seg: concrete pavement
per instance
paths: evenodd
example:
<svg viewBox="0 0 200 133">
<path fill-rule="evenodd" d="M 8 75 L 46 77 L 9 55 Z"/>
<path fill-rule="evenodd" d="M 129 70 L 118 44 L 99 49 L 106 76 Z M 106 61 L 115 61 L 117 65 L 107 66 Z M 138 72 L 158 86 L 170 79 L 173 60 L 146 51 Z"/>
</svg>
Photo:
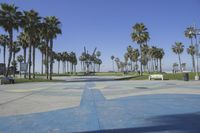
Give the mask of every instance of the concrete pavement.
<svg viewBox="0 0 200 133">
<path fill-rule="evenodd" d="M 0 86 L 0 132 L 5 133 L 28 133 L 47 133 L 86 132 L 157 132 L 192 132 L 196 133 L 200 132 L 200 101 L 200 83 L 193 81 L 188 82 L 178 81 L 107 81 L 102 82 L 90 82 L 56 83 L 31 83 L 11 85 Z"/>
</svg>

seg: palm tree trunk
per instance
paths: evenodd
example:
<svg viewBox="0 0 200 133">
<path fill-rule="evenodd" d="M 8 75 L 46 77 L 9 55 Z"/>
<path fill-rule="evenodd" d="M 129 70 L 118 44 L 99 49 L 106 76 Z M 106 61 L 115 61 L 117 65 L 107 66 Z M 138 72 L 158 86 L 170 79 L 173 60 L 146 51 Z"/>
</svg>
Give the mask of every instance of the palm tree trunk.
<svg viewBox="0 0 200 133">
<path fill-rule="evenodd" d="M 193 47 L 193 39 L 191 37 L 191 44 Z"/>
<path fill-rule="evenodd" d="M 35 43 L 33 46 L 33 54 L 32 52 L 33 56 L 32 58 L 34 59 L 32 59 L 33 61 L 33 77 L 35 80 Z"/>
<path fill-rule="evenodd" d="M 140 74 L 142 77 L 142 61 L 140 61 Z M 140 48 L 141 60 L 142 58 L 142 45 L 140 43 Z"/>
<path fill-rule="evenodd" d="M 43 64 L 44 58 L 44 54 L 42 52 L 42 56 L 41 65 L 41 73 L 43 76 L 43 66 L 44 62 Z"/>
<path fill-rule="evenodd" d="M 67 60 L 67 73 L 69 73 L 69 62 Z"/>
<path fill-rule="evenodd" d="M 196 72 L 195 65 L 195 59 L 193 54 L 192 56 L 192 60 L 193 68 L 193 72 Z"/>
<path fill-rule="evenodd" d="M 3 54 L 4 58 L 3 56 L 4 60 L 4 73 L 3 73 L 5 76 L 6 66 L 6 45 L 4 44 L 3 50 Z"/>
<path fill-rule="evenodd" d="M 58 61 L 58 73 L 59 75 L 60 67 L 60 61 Z"/>
<path fill-rule="evenodd" d="M 115 72 L 114 67 L 114 61 L 112 59 L 113 71 L 114 72 Z"/>
<path fill-rule="evenodd" d="M 31 78 L 31 48 L 32 44 L 31 46 L 31 41 L 30 39 L 29 48 L 29 57 L 28 61 L 29 65 L 29 75 L 28 73 L 29 77 L 29 81 Z"/>
<path fill-rule="evenodd" d="M 50 53 L 51 51 L 50 56 L 50 80 L 52 80 L 53 68 L 53 51 L 52 53 L 53 45 L 53 39 L 50 39 Z"/>
<path fill-rule="evenodd" d="M 138 69 L 138 61 L 136 61 L 136 72 Z"/>
<path fill-rule="evenodd" d="M 99 65 L 99 73 L 100 71 L 100 63 Z"/>
<path fill-rule="evenodd" d="M 64 61 L 62 61 L 63 69 L 63 75 L 65 73 L 64 69 L 65 65 L 64 67 Z"/>
<path fill-rule="evenodd" d="M 71 72 L 73 75 L 73 63 L 71 63 L 71 70 L 72 68 Z"/>
<path fill-rule="evenodd" d="M 15 77 L 15 69 L 16 67 L 14 61 L 15 61 L 15 50 L 14 48 L 13 55 L 13 64 L 14 62 L 13 66 L 13 77 Z"/>
<path fill-rule="evenodd" d="M 161 58 L 159 59 L 160 63 L 160 74 L 162 71 L 162 59 Z"/>
<path fill-rule="evenodd" d="M 181 61 L 180 54 L 178 54 L 179 60 L 180 70 L 182 73 Z"/>
<path fill-rule="evenodd" d="M 196 75 L 199 76 L 198 71 L 199 73 L 198 62 L 198 58 L 199 50 L 197 54 L 196 52 Z M 197 47 L 198 48 L 197 40 L 197 36 L 195 34 L 195 38 Z"/>
<path fill-rule="evenodd" d="M 10 45 L 9 56 L 8 60 L 7 69 L 5 76 L 8 77 L 10 65 L 12 57 L 12 52 L 13 38 L 13 30 L 10 30 L 9 33 L 9 39 Z"/>
<path fill-rule="evenodd" d="M 95 63 L 92 65 L 94 65 L 93 72 L 95 72 Z"/>
<path fill-rule="evenodd" d="M 46 77 L 48 80 L 49 76 L 49 62 L 48 55 L 49 57 L 48 53 L 49 49 L 48 46 L 48 42 L 50 41 L 46 40 L 46 61 L 45 66 L 46 64 L 45 68 L 46 66 Z"/>
<path fill-rule="evenodd" d="M 23 48 L 24 52 L 24 63 L 26 63 L 26 48 Z M 26 74 L 27 72 L 25 70 L 24 78 L 26 78 Z"/>
<path fill-rule="evenodd" d="M 192 56 L 192 60 L 193 68 L 193 72 L 196 72 L 195 65 L 195 59 L 193 54 Z M 191 38 L 191 45 L 194 46 L 193 43 L 193 38 Z"/>
<path fill-rule="evenodd" d="M 74 67 L 75 73 L 76 75 L 76 64 Z"/>
</svg>

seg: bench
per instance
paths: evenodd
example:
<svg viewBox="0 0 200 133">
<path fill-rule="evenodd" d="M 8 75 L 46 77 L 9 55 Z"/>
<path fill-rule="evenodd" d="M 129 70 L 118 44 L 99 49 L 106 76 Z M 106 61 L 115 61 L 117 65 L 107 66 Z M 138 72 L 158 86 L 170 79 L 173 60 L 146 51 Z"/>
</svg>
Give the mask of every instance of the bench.
<svg viewBox="0 0 200 133">
<path fill-rule="evenodd" d="M 149 75 L 149 80 L 154 79 L 159 79 L 163 80 L 164 79 L 163 75 L 159 74 L 155 74 L 153 75 Z"/>
<path fill-rule="evenodd" d="M 14 78 L 10 77 L 4 77 L 0 79 L 0 85 L 5 84 L 14 84 L 15 82 Z"/>
</svg>

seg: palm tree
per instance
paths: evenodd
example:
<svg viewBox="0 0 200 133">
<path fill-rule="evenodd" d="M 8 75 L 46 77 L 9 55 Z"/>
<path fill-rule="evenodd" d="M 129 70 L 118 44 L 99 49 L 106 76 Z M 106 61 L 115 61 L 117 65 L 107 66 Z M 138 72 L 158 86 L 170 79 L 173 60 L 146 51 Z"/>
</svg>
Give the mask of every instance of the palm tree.
<svg viewBox="0 0 200 133">
<path fill-rule="evenodd" d="M 96 60 L 96 64 L 98 64 L 98 72 L 100 72 L 100 65 L 102 64 L 102 60 L 98 58 Z"/>
<path fill-rule="evenodd" d="M 175 45 L 172 45 L 172 51 L 176 54 L 177 54 L 179 59 L 179 63 L 180 71 L 182 72 L 181 64 L 181 60 L 180 55 L 184 50 L 184 44 L 183 46 L 182 42 L 175 42 Z"/>
<path fill-rule="evenodd" d="M 67 52 L 63 52 L 62 55 L 63 69 L 63 73 L 66 73 L 66 61 L 69 61 L 69 54 Z M 67 64 L 67 68 L 68 70 L 68 66 Z"/>
<path fill-rule="evenodd" d="M 44 41 L 42 41 L 38 47 L 38 48 L 40 51 L 42 55 L 41 62 L 41 73 L 43 76 L 43 66 L 45 63 L 43 62 L 46 62 L 44 58 L 45 56 L 44 57 L 46 50 L 46 46 Z"/>
<path fill-rule="evenodd" d="M 128 58 L 129 60 L 129 53 L 125 53 L 124 56 L 124 61 L 125 59 L 124 66 L 127 72 Z"/>
<path fill-rule="evenodd" d="M 193 37 L 195 37 L 196 33 L 195 35 L 195 31 L 194 27 L 191 27 L 191 26 L 187 28 L 184 33 L 185 37 L 189 38 L 191 40 L 191 44 L 193 47 Z"/>
<path fill-rule="evenodd" d="M 21 55 L 17 56 L 17 61 L 20 63 L 22 63 L 24 59 L 25 58 Z"/>
<path fill-rule="evenodd" d="M 18 42 L 16 41 L 14 42 L 13 43 L 12 49 L 13 55 L 13 62 L 15 60 L 16 52 L 17 54 L 20 50 L 20 47 Z"/>
<path fill-rule="evenodd" d="M 21 76 L 21 64 L 24 60 L 24 57 L 22 55 L 18 55 L 20 56 L 17 56 L 17 60 L 20 64 L 20 78 Z"/>
<path fill-rule="evenodd" d="M 111 58 L 113 67 L 113 72 L 115 72 L 114 65 L 114 60 L 115 58 L 112 54 Z"/>
<path fill-rule="evenodd" d="M 17 52 L 18 53 L 20 51 L 20 47 L 18 42 L 15 41 L 13 44 L 12 48 L 13 56 L 13 62 L 12 60 L 13 63 L 11 64 L 15 64 L 13 66 L 13 75 L 15 78 L 16 66 L 16 62 L 15 57 Z"/>
<path fill-rule="evenodd" d="M 23 48 L 23 52 L 25 53 L 23 53 L 24 55 L 23 54 L 24 63 L 26 63 L 26 54 L 29 43 L 29 38 L 27 33 L 23 32 L 22 31 L 18 37 L 17 35 L 17 41 L 18 39 L 19 45 Z M 24 78 L 26 78 L 26 73 L 25 71 Z"/>
<path fill-rule="evenodd" d="M 185 35 L 185 37 L 189 38 L 191 40 L 191 44 L 188 49 L 190 49 L 189 51 L 190 51 L 189 53 L 188 50 L 187 51 L 189 55 L 190 54 L 192 57 L 193 71 L 195 72 L 196 71 L 195 68 L 195 57 L 194 59 L 195 52 L 195 48 L 193 44 L 193 37 L 195 37 L 196 39 L 195 28 L 191 26 L 187 28 L 184 33 Z M 193 52 L 194 49 L 194 54 Z"/>
<path fill-rule="evenodd" d="M 157 47 L 153 46 L 150 48 L 149 49 L 148 55 L 150 56 L 151 64 L 151 69 L 153 70 L 150 70 L 154 72 L 156 69 L 156 57 L 157 51 Z"/>
<path fill-rule="evenodd" d="M 5 75 L 7 78 L 9 71 L 9 69 L 12 57 L 12 53 L 13 37 L 13 30 L 18 30 L 20 23 L 21 12 L 18 11 L 18 6 L 17 8 L 14 4 L 10 5 L 5 3 L 1 3 L 1 5 L 0 10 L 1 10 L 0 14 L 0 18 L 2 18 L 0 22 L 0 27 L 4 27 L 3 28 L 7 33 L 8 31 L 9 37 L 9 43 L 8 47 L 10 50 L 9 49 L 9 54 L 7 68 L 8 68 Z"/>
<path fill-rule="evenodd" d="M 140 54 L 142 54 L 141 58 L 142 56 L 141 60 L 144 67 L 144 68 L 148 69 L 149 72 L 148 64 L 149 58 L 148 57 L 149 49 L 148 45 L 144 44 L 142 47 L 141 51 L 142 53 Z"/>
<path fill-rule="evenodd" d="M 45 23 L 49 26 L 46 27 L 49 29 L 47 29 L 50 42 L 50 51 L 54 50 L 53 49 L 53 39 L 57 37 L 57 34 L 61 34 L 61 30 L 60 27 L 61 23 L 55 16 L 52 16 L 44 18 Z M 51 51 L 50 56 L 50 80 L 52 80 L 53 66 L 53 55 Z"/>
<path fill-rule="evenodd" d="M 138 62 L 137 64 L 138 60 L 139 56 L 140 56 L 139 51 L 138 49 L 134 49 L 132 53 L 131 60 L 136 63 L 135 67 L 136 66 L 134 69 L 136 72 L 138 68 Z"/>
<path fill-rule="evenodd" d="M 173 63 L 173 73 L 176 73 L 178 65 L 177 63 Z"/>
<path fill-rule="evenodd" d="M 195 53 L 195 46 L 193 46 L 192 43 L 189 47 L 188 49 L 187 47 L 187 52 L 190 56 L 191 55 L 192 58 L 193 70 L 195 73 L 195 61 L 194 57 Z"/>
<path fill-rule="evenodd" d="M 23 60 L 24 58 L 24 63 L 26 63 L 26 51 L 28 47 L 29 43 L 29 41 L 28 34 L 24 32 L 23 33 L 22 31 L 18 37 L 17 36 L 19 44 L 23 49 L 24 53 L 23 58 L 24 56 Z"/>
<path fill-rule="evenodd" d="M 56 58 L 58 62 L 58 75 L 60 71 L 60 62 L 62 59 L 62 53 L 57 53 Z"/>
<path fill-rule="evenodd" d="M 181 66 L 183 71 L 184 70 L 185 72 L 186 68 L 186 63 L 182 63 Z"/>
<path fill-rule="evenodd" d="M 84 71 L 84 60 L 83 53 L 79 58 L 79 60 L 81 64 L 81 71 Z"/>
<path fill-rule="evenodd" d="M 160 47 L 157 51 L 157 59 L 158 57 L 160 64 L 159 62 L 160 66 L 160 72 L 162 72 L 162 60 L 165 54 L 163 49 L 161 48 Z"/>
<path fill-rule="evenodd" d="M 37 12 L 33 10 L 29 10 L 31 11 L 24 11 L 24 13 L 23 20 L 22 18 L 24 32 L 28 34 L 29 42 L 29 53 L 28 57 L 29 71 L 29 79 L 31 79 L 31 69 L 32 63 L 31 59 L 32 47 L 33 45 L 33 73 L 35 76 L 34 72 L 35 68 L 34 69 L 35 63 L 35 56 L 34 58 L 35 52 L 34 54 L 35 50 L 35 44 L 34 44 L 36 41 L 37 36 L 39 32 L 40 24 L 40 18 Z"/>
<path fill-rule="evenodd" d="M 136 23 L 133 27 L 133 32 L 131 36 L 133 41 L 137 43 L 140 47 L 140 53 L 142 53 L 142 48 L 143 44 L 148 43 L 146 42 L 150 39 L 149 34 L 147 31 L 147 29 L 143 23 Z M 140 62 L 140 75 L 142 75 L 142 62 Z M 142 59 L 142 54 L 140 54 L 141 56 L 140 58 Z"/>
<path fill-rule="evenodd" d="M 100 66 L 102 62 L 101 62 L 99 58 L 100 58 L 101 54 L 101 52 L 99 51 L 96 52 L 97 59 L 93 59 L 96 60 L 96 63 L 94 63 L 94 70 L 95 68 L 95 64 L 98 64 L 99 66 L 98 73 L 100 70 Z"/>
<path fill-rule="evenodd" d="M 129 45 L 127 48 L 128 58 L 129 56 L 131 67 L 131 72 L 132 70 L 132 62 L 131 58 L 133 50 L 133 48 Z"/>
<path fill-rule="evenodd" d="M 115 58 L 116 66 L 117 64 L 118 71 L 119 73 L 120 66 L 120 62 L 119 58 Z"/>
<path fill-rule="evenodd" d="M 0 35 L 0 45 L 3 46 L 3 57 L 4 65 L 6 66 L 6 47 L 9 43 L 9 37 L 6 35 Z M 5 66 L 4 69 L 4 75 L 5 73 L 6 68 Z"/>
</svg>

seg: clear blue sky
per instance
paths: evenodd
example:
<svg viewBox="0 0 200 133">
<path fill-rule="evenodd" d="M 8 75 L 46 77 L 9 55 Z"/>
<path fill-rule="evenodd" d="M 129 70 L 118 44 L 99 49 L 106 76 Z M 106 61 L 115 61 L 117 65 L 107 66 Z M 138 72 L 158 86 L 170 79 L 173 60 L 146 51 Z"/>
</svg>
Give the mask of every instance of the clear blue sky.
<svg viewBox="0 0 200 133">
<path fill-rule="evenodd" d="M 58 17 L 62 23 L 62 35 L 58 36 L 54 43 L 55 50 L 60 52 L 65 51 L 75 51 L 79 57 L 85 45 L 91 52 L 96 46 L 102 53 L 103 66 L 102 66 L 103 70 L 112 70 L 112 64 L 110 58 L 111 54 L 122 59 L 127 46 L 131 44 L 134 48 L 138 48 L 138 45 L 132 42 L 130 35 L 132 31 L 132 26 L 137 22 L 143 22 L 148 28 L 150 34 L 151 40 L 149 41 L 149 45 L 153 45 L 164 48 L 166 53 L 163 62 L 165 69 L 172 69 L 171 64 L 178 61 L 177 56 L 171 52 L 171 45 L 176 41 L 181 41 L 187 48 L 190 41 L 184 37 L 184 31 L 186 27 L 195 24 L 200 28 L 200 0 L 1 0 L 1 2 L 14 3 L 18 6 L 20 10 L 28 10 L 33 9 L 39 12 L 41 16 L 50 16 L 54 15 Z M 182 56 L 182 62 L 186 62 L 190 70 L 191 62 L 191 58 L 187 54 L 185 50 Z M 37 60 L 38 64 L 36 69 L 40 72 L 40 52 L 37 55 Z M 0 60 L 2 63 L 2 52 L 1 54 Z M 1 29 L 0 33 L 4 33 Z"/>
</svg>

